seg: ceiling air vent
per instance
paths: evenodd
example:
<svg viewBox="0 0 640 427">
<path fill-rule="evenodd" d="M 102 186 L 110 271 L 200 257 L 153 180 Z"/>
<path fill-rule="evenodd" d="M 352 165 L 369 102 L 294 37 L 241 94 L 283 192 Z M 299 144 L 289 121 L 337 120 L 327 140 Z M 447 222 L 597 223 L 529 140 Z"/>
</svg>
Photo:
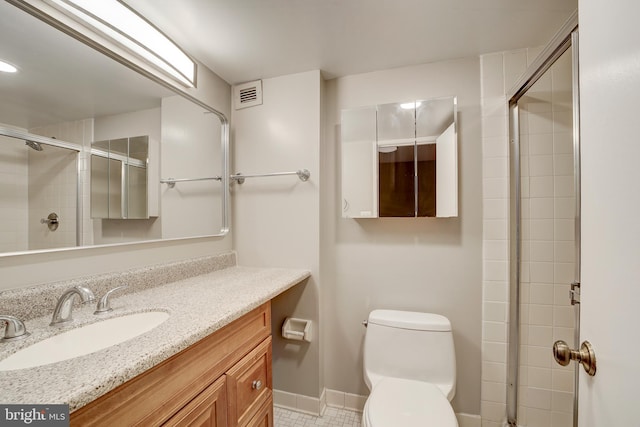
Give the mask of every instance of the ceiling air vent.
<svg viewBox="0 0 640 427">
<path fill-rule="evenodd" d="M 235 110 L 263 104 L 262 103 L 262 80 L 256 80 L 258 81 L 249 82 L 238 85 L 234 87 Z"/>
</svg>

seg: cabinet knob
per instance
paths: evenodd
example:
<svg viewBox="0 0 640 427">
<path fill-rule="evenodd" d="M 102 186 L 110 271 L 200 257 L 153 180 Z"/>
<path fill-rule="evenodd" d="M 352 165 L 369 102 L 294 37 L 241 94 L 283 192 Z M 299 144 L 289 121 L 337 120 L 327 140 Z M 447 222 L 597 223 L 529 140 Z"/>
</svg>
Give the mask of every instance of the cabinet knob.
<svg viewBox="0 0 640 427">
<path fill-rule="evenodd" d="M 263 385 L 261 381 L 259 380 L 254 380 L 252 383 L 252 389 L 257 390 L 259 390 L 262 386 Z"/>
</svg>

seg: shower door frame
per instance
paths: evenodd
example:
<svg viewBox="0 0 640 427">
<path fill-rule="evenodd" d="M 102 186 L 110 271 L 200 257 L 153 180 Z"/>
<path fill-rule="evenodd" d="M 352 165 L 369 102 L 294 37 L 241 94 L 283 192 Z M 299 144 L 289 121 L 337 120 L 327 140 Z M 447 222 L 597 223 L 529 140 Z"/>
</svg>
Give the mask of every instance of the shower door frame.
<svg viewBox="0 0 640 427">
<path fill-rule="evenodd" d="M 506 413 L 508 426 L 518 426 L 518 401 L 520 346 L 520 330 L 521 226 L 521 178 L 519 124 L 519 112 L 518 101 L 551 67 L 562 54 L 572 46 L 573 123 L 573 141 L 575 204 L 575 266 L 574 281 L 580 283 L 580 155 L 578 37 L 578 14 L 576 10 L 507 94 L 509 113 L 509 171 L 510 183 L 509 196 L 510 200 L 509 213 L 509 306 Z M 575 364 L 575 378 L 573 408 L 573 426 L 578 427 L 578 372 L 579 364 Z M 579 320 L 580 316 L 579 303 L 575 308 L 575 327 L 573 348 L 577 348 L 579 340 Z"/>
</svg>

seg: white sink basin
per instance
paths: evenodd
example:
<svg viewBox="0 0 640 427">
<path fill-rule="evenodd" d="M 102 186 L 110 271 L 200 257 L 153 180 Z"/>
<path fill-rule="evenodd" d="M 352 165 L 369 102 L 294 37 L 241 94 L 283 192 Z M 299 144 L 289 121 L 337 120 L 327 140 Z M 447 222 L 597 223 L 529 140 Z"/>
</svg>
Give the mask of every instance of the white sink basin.
<svg viewBox="0 0 640 427">
<path fill-rule="evenodd" d="M 67 331 L 38 342 L 15 353 L 0 362 L 0 371 L 8 371 L 35 367 L 58 362 L 89 354 L 123 342 L 149 331 L 162 323 L 169 318 L 169 313 L 158 311 L 133 314 L 112 318 Z"/>
</svg>

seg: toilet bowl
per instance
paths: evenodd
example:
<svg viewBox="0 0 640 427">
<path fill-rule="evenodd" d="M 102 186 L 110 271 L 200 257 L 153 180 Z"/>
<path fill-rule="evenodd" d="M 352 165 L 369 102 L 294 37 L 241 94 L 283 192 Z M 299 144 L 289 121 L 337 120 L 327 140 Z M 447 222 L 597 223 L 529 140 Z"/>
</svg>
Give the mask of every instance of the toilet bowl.
<svg viewBox="0 0 640 427">
<path fill-rule="evenodd" d="M 402 379 L 385 378 L 377 385 L 368 398 L 363 411 L 363 427 L 390 427 L 394 426 L 411 427 L 459 427 L 453 410 L 448 400 L 437 386 L 426 382 Z"/>
<path fill-rule="evenodd" d="M 457 419 L 449 401 L 455 396 L 455 355 L 450 323 L 445 317 L 436 314 L 386 310 L 374 310 L 369 316 L 367 332 L 365 336 L 364 361 L 365 381 L 371 392 L 365 404 L 362 421 L 364 427 L 458 427 Z"/>
</svg>

